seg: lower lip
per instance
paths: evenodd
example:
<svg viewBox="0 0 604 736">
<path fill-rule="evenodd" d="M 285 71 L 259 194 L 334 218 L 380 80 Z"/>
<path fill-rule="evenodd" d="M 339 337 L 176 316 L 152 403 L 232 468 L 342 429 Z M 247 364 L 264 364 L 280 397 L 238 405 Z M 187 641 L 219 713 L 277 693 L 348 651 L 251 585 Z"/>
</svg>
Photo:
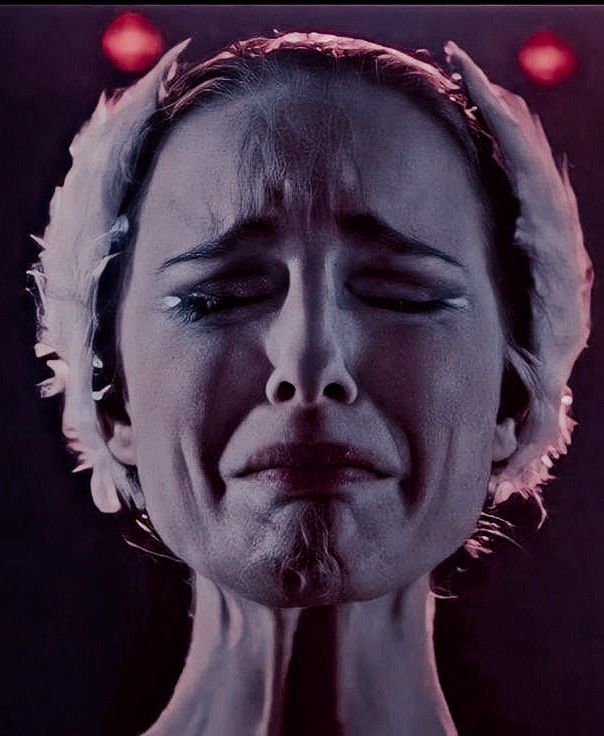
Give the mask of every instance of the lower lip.
<svg viewBox="0 0 604 736">
<path fill-rule="evenodd" d="M 374 482 L 385 479 L 384 476 L 362 468 L 347 466 L 292 466 L 269 468 L 246 475 L 243 479 L 268 485 L 290 493 L 301 492 L 307 493 L 311 491 L 317 493 L 323 493 L 336 490 L 350 484 Z"/>
</svg>

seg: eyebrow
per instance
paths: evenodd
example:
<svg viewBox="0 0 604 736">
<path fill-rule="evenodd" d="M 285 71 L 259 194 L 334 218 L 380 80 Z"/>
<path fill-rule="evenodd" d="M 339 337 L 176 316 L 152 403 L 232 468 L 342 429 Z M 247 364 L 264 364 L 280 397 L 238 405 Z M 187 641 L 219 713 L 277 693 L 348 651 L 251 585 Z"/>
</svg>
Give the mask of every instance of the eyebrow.
<svg viewBox="0 0 604 736">
<path fill-rule="evenodd" d="M 372 212 L 345 213 L 338 217 L 338 227 L 349 237 L 374 245 L 382 246 L 406 255 L 413 255 L 436 258 L 455 266 L 465 271 L 465 266 L 447 253 L 433 246 L 428 244 L 413 236 L 401 233 Z"/>
<path fill-rule="evenodd" d="M 191 261 L 213 259 L 232 252 L 245 241 L 273 238 L 277 235 L 277 227 L 273 220 L 266 218 L 248 218 L 237 221 L 225 232 L 213 238 L 196 245 L 190 249 L 165 261 L 156 269 L 156 273 L 161 273 L 171 266 L 177 264 Z"/>
<path fill-rule="evenodd" d="M 382 246 L 402 254 L 436 258 L 465 271 L 465 267 L 449 254 L 410 235 L 401 233 L 370 211 L 340 214 L 337 218 L 337 226 L 345 235 L 372 246 Z M 245 218 L 238 221 L 224 233 L 201 243 L 182 253 L 167 259 L 156 269 L 156 273 L 161 273 L 173 265 L 193 261 L 214 259 L 234 251 L 246 241 L 274 238 L 278 235 L 278 228 L 274 220 L 267 218 Z"/>
</svg>

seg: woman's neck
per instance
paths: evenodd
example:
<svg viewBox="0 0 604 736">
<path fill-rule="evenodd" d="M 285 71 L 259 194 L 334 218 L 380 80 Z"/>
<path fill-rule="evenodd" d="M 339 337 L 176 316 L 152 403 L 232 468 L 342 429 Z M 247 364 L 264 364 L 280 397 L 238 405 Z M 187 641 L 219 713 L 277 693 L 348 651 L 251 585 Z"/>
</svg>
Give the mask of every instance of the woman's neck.
<svg viewBox="0 0 604 736">
<path fill-rule="evenodd" d="M 306 609 L 271 609 L 243 598 L 198 575 L 195 586 L 196 606 L 191 644 L 186 663 L 167 708 L 145 736 L 212 736 L 220 734 L 253 734 L 257 736 L 294 736 L 305 733 L 351 736 L 389 736 L 403 732 L 427 736 L 454 736 L 456 732 L 438 681 L 434 657 L 432 634 L 434 599 L 429 590 L 427 575 L 409 587 L 374 600 Z"/>
</svg>

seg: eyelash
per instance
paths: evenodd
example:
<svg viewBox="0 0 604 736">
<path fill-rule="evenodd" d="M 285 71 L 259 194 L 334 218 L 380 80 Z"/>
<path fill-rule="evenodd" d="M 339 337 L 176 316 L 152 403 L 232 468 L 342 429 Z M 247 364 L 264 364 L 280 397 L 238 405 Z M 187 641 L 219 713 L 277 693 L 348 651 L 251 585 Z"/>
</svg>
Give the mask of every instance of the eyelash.
<svg viewBox="0 0 604 736">
<path fill-rule="evenodd" d="M 194 292 L 181 296 L 169 296 L 163 299 L 165 308 L 176 313 L 186 323 L 194 322 L 216 314 L 256 304 L 267 299 L 268 295 L 262 295 L 254 297 L 225 296 Z M 395 299 L 382 297 L 356 296 L 368 305 L 379 309 L 410 314 L 428 314 L 446 310 L 454 310 L 467 307 L 467 300 L 463 297 L 456 297 L 426 300 Z"/>
<path fill-rule="evenodd" d="M 217 313 L 222 312 L 257 303 L 263 300 L 265 296 L 247 298 L 235 296 L 223 296 L 212 294 L 204 294 L 196 292 L 178 297 L 167 297 L 167 300 L 179 300 L 170 302 L 165 306 L 174 311 L 186 322 L 194 322 Z"/>
<path fill-rule="evenodd" d="M 365 296 L 361 298 L 371 306 L 386 310 L 416 314 L 432 313 L 443 310 L 453 310 L 462 308 L 467 305 L 467 300 L 463 297 L 455 297 L 438 299 L 424 300 L 395 299 L 380 297 L 369 297 Z"/>
</svg>

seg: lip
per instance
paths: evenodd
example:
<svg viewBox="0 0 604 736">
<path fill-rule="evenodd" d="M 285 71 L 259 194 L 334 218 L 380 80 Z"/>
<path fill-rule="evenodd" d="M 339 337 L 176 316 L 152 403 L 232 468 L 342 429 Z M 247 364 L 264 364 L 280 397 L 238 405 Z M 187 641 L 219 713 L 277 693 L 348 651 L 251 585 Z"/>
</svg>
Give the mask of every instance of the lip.
<svg viewBox="0 0 604 736">
<path fill-rule="evenodd" d="M 332 442 L 320 442 L 316 443 L 283 443 L 264 448 L 250 456 L 243 467 L 234 473 L 234 477 L 260 481 L 294 490 L 313 488 L 318 491 L 358 482 L 368 482 L 388 478 L 393 474 L 385 462 L 378 458 L 371 452 L 355 446 Z"/>
</svg>

